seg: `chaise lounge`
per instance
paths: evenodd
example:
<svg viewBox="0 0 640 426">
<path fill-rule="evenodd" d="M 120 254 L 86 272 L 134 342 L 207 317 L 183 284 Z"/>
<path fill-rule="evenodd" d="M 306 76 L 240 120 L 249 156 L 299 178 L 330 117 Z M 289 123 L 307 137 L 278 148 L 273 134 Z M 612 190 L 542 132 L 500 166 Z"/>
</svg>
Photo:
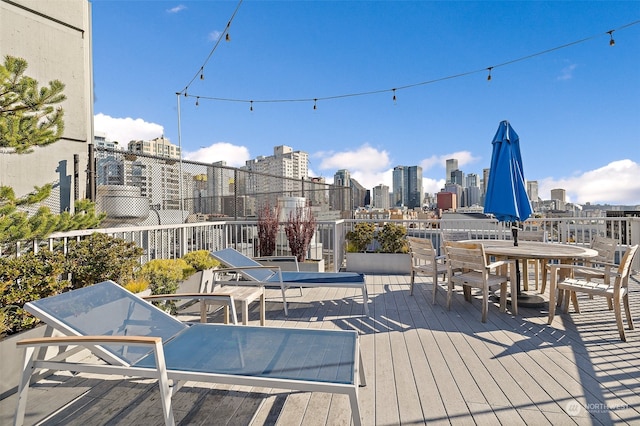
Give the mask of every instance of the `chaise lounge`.
<svg viewBox="0 0 640 426">
<path fill-rule="evenodd" d="M 349 395 L 353 424 L 361 425 L 357 386 L 365 384 L 357 332 L 353 331 L 242 326 L 215 324 L 193 324 L 183 323 L 111 281 L 101 283 L 25 304 L 25 309 L 65 336 L 21 340 L 17 346 L 27 348 L 19 385 L 15 424 L 20 425 L 24 422 L 30 378 L 39 369 L 137 377 L 158 379 L 164 419 L 166 425 L 175 425 L 171 398 L 186 380 L 204 382 L 344 394 Z M 88 348 L 101 362 L 85 361 L 71 362 L 62 354 L 47 358 L 46 351 L 35 348 L 76 347 Z"/>
<path fill-rule="evenodd" d="M 227 267 L 216 272 L 236 272 L 247 281 L 234 283 L 236 284 L 247 285 L 278 286 L 281 290 L 283 299 L 285 315 L 288 315 L 286 296 L 286 289 L 293 287 L 328 287 L 353 288 L 360 289 L 362 293 L 364 314 L 369 315 L 368 304 L 368 294 L 364 275 L 360 273 L 348 272 L 307 272 L 281 271 L 279 267 L 265 266 L 232 248 L 227 248 L 211 252 L 212 256 Z"/>
</svg>

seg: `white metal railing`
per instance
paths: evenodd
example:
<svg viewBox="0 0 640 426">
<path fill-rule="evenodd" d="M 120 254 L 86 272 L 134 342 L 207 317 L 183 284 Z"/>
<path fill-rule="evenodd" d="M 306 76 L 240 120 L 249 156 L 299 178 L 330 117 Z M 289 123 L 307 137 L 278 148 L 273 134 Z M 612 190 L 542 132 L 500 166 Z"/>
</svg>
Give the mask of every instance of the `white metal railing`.
<svg viewBox="0 0 640 426">
<path fill-rule="evenodd" d="M 128 227 L 106 228 L 56 233 L 48 237 L 46 241 L 22 242 L 14 247 L 18 253 L 24 248 L 37 249 L 44 246 L 66 252 L 69 240 L 78 240 L 95 232 L 103 233 L 133 242 L 145 250 L 140 262 L 158 258 L 176 258 L 195 250 L 216 250 L 231 246 L 250 256 L 258 256 L 257 221 L 215 221 L 182 224 Z M 345 257 L 345 234 L 359 222 L 370 222 L 382 226 L 386 221 L 404 225 L 409 235 L 432 239 L 436 247 L 440 247 L 440 239 L 443 231 L 468 231 L 472 239 L 511 239 L 511 225 L 490 219 L 400 220 L 353 219 L 351 220 L 319 221 L 309 255 L 313 259 L 324 258 L 326 269 L 336 271 L 341 268 Z M 573 218 L 530 219 L 520 224 L 524 230 L 546 230 L 549 242 L 555 242 L 588 246 L 595 234 L 618 239 L 618 257 L 627 246 L 640 243 L 640 218 Z M 289 255 L 286 238 L 281 231 L 276 248 L 276 255 Z M 633 269 L 638 270 L 638 258 Z"/>
</svg>

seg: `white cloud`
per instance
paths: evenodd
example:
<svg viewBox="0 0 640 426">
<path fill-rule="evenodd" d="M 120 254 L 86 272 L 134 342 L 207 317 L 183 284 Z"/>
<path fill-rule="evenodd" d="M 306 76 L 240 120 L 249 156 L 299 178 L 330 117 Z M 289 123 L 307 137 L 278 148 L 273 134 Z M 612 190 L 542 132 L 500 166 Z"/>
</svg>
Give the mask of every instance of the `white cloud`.
<svg viewBox="0 0 640 426">
<path fill-rule="evenodd" d="M 333 152 L 318 152 L 312 156 L 322 158 L 319 166 L 321 170 L 331 169 L 337 170 L 347 168 L 351 173 L 355 170 L 378 171 L 383 170 L 390 165 L 390 161 L 388 152 L 375 149 L 367 144 L 363 145 L 354 150 L 343 151 L 335 153 Z"/>
<path fill-rule="evenodd" d="M 588 202 L 595 204 L 609 204 L 640 205 L 640 164 L 628 159 L 615 161 L 595 170 L 577 173 L 573 176 L 559 179 L 549 178 L 539 180 L 539 194 L 542 199 L 550 199 L 550 193 L 551 189 L 561 188 L 566 190 L 568 201 L 581 204 Z"/>
<path fill-rule="evenodd" d="M 183 157 L 187 160 L 196 161 L 206 163 L 211 163 L 221 161 L 226 161 L 226 165 L 232 167 L 239 167 L 244 166 L 246 161 L 250 159 L 249 151 L 246 147 L 234 145 L 226 142 L 218 142 L 206 147 L 202 147 L 194 152 L 184 152 Z"/>
<path fill-rule="evenodd" d="M 135 119 L 131 118 L 117 118 L 106 115 L 102 113 L 99 113 L 94 116 L 94 127 L 95 131 L 105 133 L 110 140 L 119 142 L 120 146 L 125 148 L 130 140 L 148 140 L 160 137 L 164 134 L 164 129 L 162 125 L 147 122 L 140 118 Z"/>
<path fill-rule="evenodd" d="M 561 74 L 557 77 L 557 80 L 569 80 L 573 78 L 573 73 L 577 66 L 576 64 L 572 64 L 565 67 L 561 70 Z"/>
<path fill-rule="evenodd" d="M 446 159 L 457 159 L 459 168 L 462 169 L 464 166 L 478 162 L 480 159 L 480 157 L 473 156 L 472 152 L 466 151 L 459 151 L 453 153 L 436 156 L 432 156 L 421 160 L 419 165 L 423 168 L 423 172 L 424 172 L 435 167 L 438 167 L 445 171 L 446 168 Z"/>
<path fill-rule="evenodd" d="M 176 13 L 181 12 L 181 11 L 186 9 L 186 6 L 182 4 L 179 5 L 174 7 L 166 10 L 169 13 Z"/>
</svg>

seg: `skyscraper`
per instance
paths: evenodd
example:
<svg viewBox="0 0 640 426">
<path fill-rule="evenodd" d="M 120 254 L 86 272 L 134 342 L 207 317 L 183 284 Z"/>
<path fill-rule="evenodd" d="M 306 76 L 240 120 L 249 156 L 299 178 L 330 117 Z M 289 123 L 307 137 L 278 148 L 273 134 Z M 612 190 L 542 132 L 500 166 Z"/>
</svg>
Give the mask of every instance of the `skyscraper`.
<svg viewBox="0 0 640 426">
<path fill-rule="evenodd" d="M 383 184 L 379 184 L 379 185 L 373 188 L 373 196 L 372 203 L 373 207 L 383 209 L 389 209 L 389 187 Z"/>
<path fill-rule="evenodd" d="M 458 160 L 456 159 L 447 159 L 446 162 L 446 172 L 445 183 L 447 183 L 451 182 L 451 174 L 454 170 L 458 170 Z"/>
<path fill-rule="evenodd" d="M 393 190 L 394 206 L 405 206 L 411 208 L 421 207 L 423 195 L 422 190 L 422 168 L 419 166 L 396 166 L 393 171 Z"/>
</svg>

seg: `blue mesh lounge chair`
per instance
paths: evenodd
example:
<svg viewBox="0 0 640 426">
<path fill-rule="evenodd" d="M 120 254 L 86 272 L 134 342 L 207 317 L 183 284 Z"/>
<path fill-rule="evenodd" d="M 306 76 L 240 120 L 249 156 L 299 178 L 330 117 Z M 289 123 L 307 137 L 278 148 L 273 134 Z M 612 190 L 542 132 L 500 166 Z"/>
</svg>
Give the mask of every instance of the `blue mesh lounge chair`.
<svg viewBox="0 0 640 426">
<path fill-rule="evenodd" d="M 174 425 L 172 397 L 185 381 L 191 381 L 344 394 L 349 395 L 353 422 L 356 426 L 361 424 L 357 394 L 359 385 L 365 385 L 357 331 L 242 326 L 217 324 L 189 324 L 181 322 L 111 281 L 101 283 L 25 304 L 25 309 L 65 336 L 28 339 L 18 342 L 18 347 L 26 348 L 22 374 L 18 389 L 18 404 L 14 424 L 23 424 L 27 405 L 27 396 L 31 375 L 41 369 L 127 376 L 158 379 L 165 424 Z M 43 347 L 84 347 L 100 358 L 100 362 L 70 362 L 57 353 L 46 359 L 48 350 L 35 350 Z"/>
<path fill-rule="evenodd" d="M 368 296 L 364 274 L 349 272 L 303 272 L 281 271 L 279 267 L 265 266 L 232 248 L 226 248 L 221 250 L 211 252 L 212 256 L 227 267 L 216 272 L 231 271 L 239 273 L 246 281 L 238 284 L 253 285 L 276 286 L 281 288 L 284 306 L 285 315 L 288 315 L 287 305 L 285 292 L 288 287 L 333 287 L 356 288 L 362 291 L 364 313 L 369 316 L 368 303 Z"/>
</svg>

